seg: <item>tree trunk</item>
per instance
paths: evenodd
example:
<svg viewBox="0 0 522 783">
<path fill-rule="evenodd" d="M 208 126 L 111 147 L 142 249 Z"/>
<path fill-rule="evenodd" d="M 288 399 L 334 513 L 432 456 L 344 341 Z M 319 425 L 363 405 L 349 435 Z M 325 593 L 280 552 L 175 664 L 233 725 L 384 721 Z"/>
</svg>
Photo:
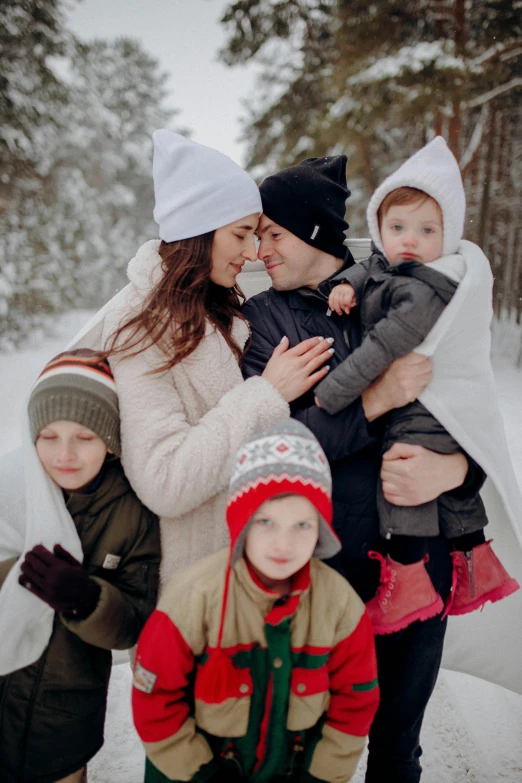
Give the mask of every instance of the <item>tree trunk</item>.
<svg viewBox="0 0 522 783">
<path fill-rule="evenodd" d="M 487 147 L 485 151 L 485 162 L 484 177 L 480 207 L 478 214 L 479 221 L 478 244 L 487 254 L 486 243 L 488 234 L 491 185 L 492 165 L 494 146 L 494 137 L 496 114 L 495 108 L 491 107 L 490 115 L 488 124 L 487 141 Z"/>
<path fill-rule="evenodd" d="M 449 137 L 448 141 L 448 145 L 458 161 L 460 157 L 461 110 L 461 105 L 462 95 L 461 82 L 459 79 L 455 86 L 452 101 L 452 115 L 450 119 L 448 133 Z M 466 0 L 455 0 L 454 13 L 454 35 L 455 51 L 457 56 L 465 54 L 466 42 Z"/>
</svg>

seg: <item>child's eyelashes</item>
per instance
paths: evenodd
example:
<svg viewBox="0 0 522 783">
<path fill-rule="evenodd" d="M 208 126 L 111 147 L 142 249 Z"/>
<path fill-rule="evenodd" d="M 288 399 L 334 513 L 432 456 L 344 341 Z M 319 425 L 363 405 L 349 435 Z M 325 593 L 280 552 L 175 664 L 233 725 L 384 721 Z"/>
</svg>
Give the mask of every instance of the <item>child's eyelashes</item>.
<svg viewBox="0 0 522 783">
<path fill-rule="evenodd" d="M 51 434 L 43 434 L 39 433 L 37 440 L 52 441 L 57 441 L 59 436 Z M 77 441 L 86 442 L 91 442 L 95 440 L 97 436 L 89 435 L 79 435 L 75 437 Z"/>
<path fill-rule="evenodd" d="M 391 224 L 389 227 L 390 230 L 394 232 L 399 232 L 404 230 L 404 225 L 400 224 Z M 422 227 L 421 231 L 426 234 L 431 234 L 436 232 L 436 228 L 427 226 L 426 227 Z"/>
<path fill-rule="evenodd" d="M 254 519 L 254 523 L 259 525 L 262 526 L 269 526 L 273 524 L 271 519 L 266 518 L 262 517 L 263 518 L 258 518 Z"/>
<path fill-rule="evenodd" d="M 264 517 L 254 518 L 254 523 L 258 525 L 266 527 L 270 527 L 274 526 L 273 520 Z M 295 528 L 298 530 L 308 530 L 312 528 L 312 523 L 309 521 L 300 521 L 295 524 Z"/>
</svg>

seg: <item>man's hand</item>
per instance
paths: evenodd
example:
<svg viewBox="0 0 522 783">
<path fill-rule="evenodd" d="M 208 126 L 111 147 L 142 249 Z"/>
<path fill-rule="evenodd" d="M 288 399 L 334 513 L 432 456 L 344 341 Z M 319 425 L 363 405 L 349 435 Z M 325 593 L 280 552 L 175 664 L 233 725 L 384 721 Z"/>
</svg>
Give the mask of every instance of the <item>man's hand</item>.
<svg viewBox="0 0 522 783">
<path fill-rule="evenodd" d="M 416 506 L 433 500 L 442 494 L 458 487 L 464 482 L 468 469 L 467 458 L 461 453 L 446 455 L 433 452 L 419 446 L 396 442 L 383 456 L 381 475 L 384 498 L 391 504 L 403 506 Z"/>
<path fill-rule="evenodd" d="M 372 421 L 392 409 L 402 407 L 418 398 L 430 381 L 432 376 L 432 363 L 430 359 L 418 353 L 413 352 L 394 361 L 384 373 L 371 384 L 361 395 L 363 408 L 367 420 Z"/>
<path fill-rule="evenodd" d="M 350 284 L 339 284 L 332 290 L 329 296 L 328 303 L 329 309 L 339 315 L 343 313 L 349 314 L 350 310 L 357 305 L 355 290 Z"/>
</svg>

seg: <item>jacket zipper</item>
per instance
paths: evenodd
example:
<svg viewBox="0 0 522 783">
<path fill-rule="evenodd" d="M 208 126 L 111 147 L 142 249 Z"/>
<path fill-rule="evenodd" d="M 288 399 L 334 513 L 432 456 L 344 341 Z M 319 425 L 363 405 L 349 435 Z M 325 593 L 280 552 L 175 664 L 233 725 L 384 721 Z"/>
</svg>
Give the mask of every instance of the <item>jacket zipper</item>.
<svg viewBox="0 0 522 783">
<path fill-rule="evenodd" d="M 350 349 L 350 343 L 346 327 L 343 327 L 343 336 L 346 344 L 349 349 Z"/>
<path fill-rule="evenodd" d="M 237 767 L 239 772 L 242 777 L 243 771 L 242 766 L 238 758 L 238 753 L 230 742 L 225 751 L 221 755 L 225 760 L 229 761 L 233 761 Z"/>
<path fill-rule="evenodd" d="M 304 751 L 304 747 L 301 743 L 302 741 L 300 737 L 296 737 L 293 745 L 291 749 L 292 750 L 292 754 L 289 768 L 289 772 L 287 773 L 287 777 L 291 777 L 294 771 L 294 765 L 296 761 L 299 754 Z"/>
</svg>

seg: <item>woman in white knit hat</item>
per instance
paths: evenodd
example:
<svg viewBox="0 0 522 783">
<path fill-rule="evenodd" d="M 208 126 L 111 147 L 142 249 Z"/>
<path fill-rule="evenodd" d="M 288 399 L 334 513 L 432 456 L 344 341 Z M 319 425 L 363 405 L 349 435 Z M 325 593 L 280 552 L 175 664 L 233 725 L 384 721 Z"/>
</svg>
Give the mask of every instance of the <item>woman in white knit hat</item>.
<svg viewBox="0 0 522 783">
<path fill-rule="evenodd" d="M 250 435 L 289 416 L 289 403 L 327 374 L 324 364 L 330 354 L 328 341 L 314 338 L 288 351 L 288 343 L 278 346 L 262 377 L 243 382 L 240 367 L 242 354 L 249 337 L 248 325 L 240 312 L 240 293 L 235 280 L 246 260 L 256 259 L 255 233 L 262 208 L 258 189 L 253 179 L 227 156 L 165 129 L 153 134 L 154 150 L 153 173 L 156 202 L 154 216 L 159 226 L 159 240 L 146 241 L 129 265 L 128 274 L 131 284 L 123 302 L 104 313 L 101 341 L 113 370 L 120 399 L 123 465 L 130 482 L 142 501 L 161 517 L 163 582 L 179 569 L 227 544 L 225 521 L 226 484 L 235 450 Z"/>
</svg>

